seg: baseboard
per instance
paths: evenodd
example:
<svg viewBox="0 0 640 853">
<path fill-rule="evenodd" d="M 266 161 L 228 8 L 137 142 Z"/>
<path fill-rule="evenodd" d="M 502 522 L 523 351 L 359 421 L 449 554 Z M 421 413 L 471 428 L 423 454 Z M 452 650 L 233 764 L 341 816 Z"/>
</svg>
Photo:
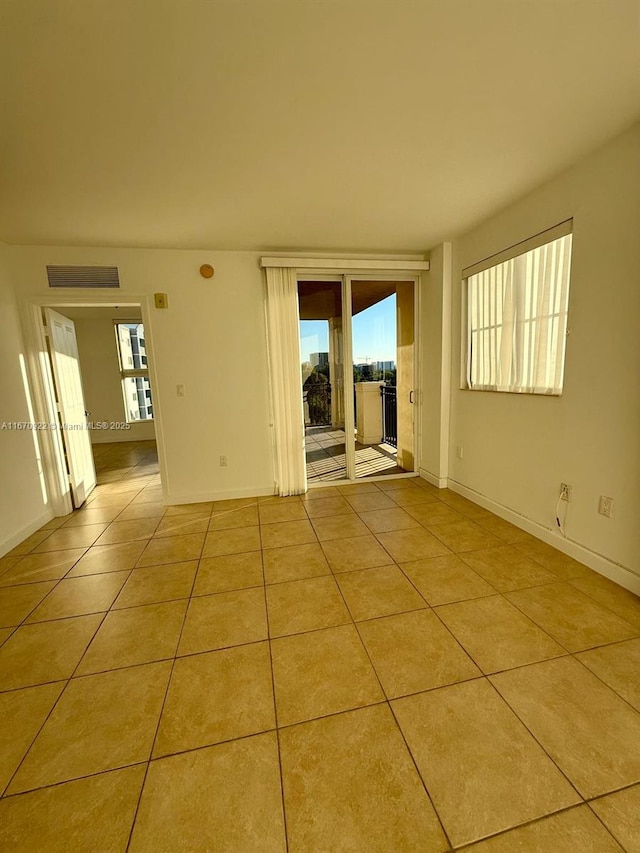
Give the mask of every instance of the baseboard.
<svg viewBox="0 0 640 853">
<path fill-rule="evenodd" d="M 43 513 L 40 517 L 24 527 L 16 533 L 9 539 L 0 544 L 0 556 L 4 556 L 10 551 L 25 540 L 29 536 L 36 532 L 43 526 L 55 517 L 52 508 Z"/>
<path fill-rule="evenodd" d="M 432 485 L 438 488 L 447 488 L 448 481 L 447 478 L 440 477 L 434 474 L 423 468 L 419 468 L 419 475 L 428 482 Z"/>
<path fill-rule="evenodd" d="M 554 530 L 538 523 L 449 478 L 448 488 L 488 510 L 507 521 L 582 563 L 595 571 L 640 596 L 640 576 L 633 571 L 574 541 L 563 537 Z"/>
<path fill-rule="evenodd" d="M 186 494 L 165 494 L 165 500 L 168 505 L 176 505 L 242 498 L 256 497 L 261 496 L 269 496 L 274 494 L 274 486 L 260 487 L 237 489 L 223 491 Z"/>
</svg>

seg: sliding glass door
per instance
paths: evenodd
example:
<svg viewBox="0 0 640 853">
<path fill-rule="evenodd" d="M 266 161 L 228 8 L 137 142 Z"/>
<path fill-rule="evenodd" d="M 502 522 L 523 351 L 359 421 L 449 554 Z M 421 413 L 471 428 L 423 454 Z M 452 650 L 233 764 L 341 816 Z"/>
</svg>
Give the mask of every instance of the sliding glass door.
<svg viewBox="0 0 640 853">
<path fill-rule="evenodd" d="M 298 281 L 301 351 L 301 380 L 303 388 L 307 475 L 309 482 L 351 480 L 409 473 L 415 471 L 415 387 L 416 291 L 415 280 L 350 276 L 309 279 Z"/>
</svg>

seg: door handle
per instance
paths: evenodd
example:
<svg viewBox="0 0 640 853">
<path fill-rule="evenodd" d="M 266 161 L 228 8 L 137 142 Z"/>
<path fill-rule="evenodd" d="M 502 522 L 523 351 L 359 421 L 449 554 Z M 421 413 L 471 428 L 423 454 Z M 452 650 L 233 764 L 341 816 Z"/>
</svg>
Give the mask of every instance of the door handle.
<svg viewBox="0 0 640 853">
<path fill-rule="evenodd" d="M 409 393 L 409 401 L 412 405 L 415 401 L 415 391 L 413 390 L 412 389 Z"/>
</svg>

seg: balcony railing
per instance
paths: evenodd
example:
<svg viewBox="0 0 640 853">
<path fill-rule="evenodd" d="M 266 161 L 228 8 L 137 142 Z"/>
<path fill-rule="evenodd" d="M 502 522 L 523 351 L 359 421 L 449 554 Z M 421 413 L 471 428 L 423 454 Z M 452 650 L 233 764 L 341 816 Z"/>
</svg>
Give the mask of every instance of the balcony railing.
<svg viewBox="0 0 640 853">
<path fill-rule="evenodd" d="M 397 402 L 396 387 L 392 386 L 381 386 L 380 390 L 382 399 L 382 425 L 383 429 L 382 442 L 397 448 Z"/>
</svg>

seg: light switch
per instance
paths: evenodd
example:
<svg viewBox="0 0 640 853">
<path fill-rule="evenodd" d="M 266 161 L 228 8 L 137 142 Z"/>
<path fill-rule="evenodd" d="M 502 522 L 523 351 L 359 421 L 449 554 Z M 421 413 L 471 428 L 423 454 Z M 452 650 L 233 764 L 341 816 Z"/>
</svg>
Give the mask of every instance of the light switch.
<svg viewBox="0 0 640 853">
<path fill-rule="evenodd" d="M 158 309 L 164 309 L 168 308 L 168 295 L 165 293 L 155 293 L 154 296 L 155 307 Z"/>
<path fill-rule="evenodd" d="M 185 395 L 185 388 L 183 384 L 179 384 L 176 386 L 177 392 L 177 396 L 180 397 L 184 397 Z"/>
</svg>

